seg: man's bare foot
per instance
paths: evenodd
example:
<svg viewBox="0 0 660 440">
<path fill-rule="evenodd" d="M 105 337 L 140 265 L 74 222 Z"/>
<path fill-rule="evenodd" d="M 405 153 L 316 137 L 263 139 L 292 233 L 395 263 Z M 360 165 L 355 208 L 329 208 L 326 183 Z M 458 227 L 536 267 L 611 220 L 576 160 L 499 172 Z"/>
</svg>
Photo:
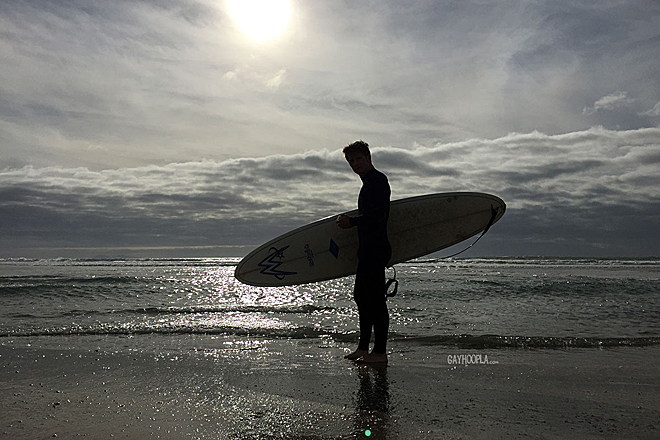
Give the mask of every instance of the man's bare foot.
<svg viewBox="0 0 660 440">
<path fill-rule="evenodd" d="M 357 362 L 362 363 L 369 363 L 388 364 L 388 357 L 386 353 L 376 353 L 372 352 L 364 355 L 356 360 Z"/>
<path fill-rule="evenodd" d="M 345 359 L 354 360 L 358 359 L 369 354 L 367 350 L 362 350 L 358 349 L 353 352 L 344 356 Z"/>
</svg>

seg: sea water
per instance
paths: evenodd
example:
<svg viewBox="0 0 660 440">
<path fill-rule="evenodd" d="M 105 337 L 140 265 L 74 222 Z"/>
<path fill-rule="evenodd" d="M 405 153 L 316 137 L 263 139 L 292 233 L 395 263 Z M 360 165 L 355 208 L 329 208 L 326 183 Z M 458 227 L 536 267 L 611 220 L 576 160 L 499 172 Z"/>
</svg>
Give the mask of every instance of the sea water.
<svg viewBox="0 0 660 440">
<path fill-rule="evenodd" d="M 196 335 L 194 344 L 211 346 L 218 340 L 248 349 L 269 341 L 311 341 L 314 345 L 353 348 L 357 342 L 357 311 L 352 298 L 353 277 L 300 286 L 263 289 L 242 284 L 232 276 L 239 258 L 210 259 L 132 259 L 98 260 L 62 259 L 48 260 L 0 259 L 0 340 L 48 345 L 52 339 L 66 337 L 67 344 L 81 346 L 102 342 L 107 346 L 135 347 L 140 350 L 192 350 L 189 335 Z M 592 348 L 660 345 L 660 259 L 483 258 L 422 259 L 395 266 L 400 285 L 398 294 L 387 301 L 390 313 L 390 351 L 416 347 L 421 351 L 450 347 L 461 349 Z"/>
</svg>

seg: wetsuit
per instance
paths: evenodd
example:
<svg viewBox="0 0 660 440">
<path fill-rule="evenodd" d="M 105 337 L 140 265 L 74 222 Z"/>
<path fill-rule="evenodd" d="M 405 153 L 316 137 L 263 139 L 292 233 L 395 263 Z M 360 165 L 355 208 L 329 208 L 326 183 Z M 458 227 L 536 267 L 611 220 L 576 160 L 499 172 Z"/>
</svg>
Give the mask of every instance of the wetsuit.
<svg viewBox="0 0 660 440">
<path fill-rule="evenodd" d="M 391 257 L 392 250 L 387 235 L 387 222 L 389 217 L 390 199 L 391 192 L 387 177 L 376 169 L 372 169 L 361 177 L 363 184 L 359 194 L 358 203 L 358 216 L 350 218 L 351 225 L 358 227 L 359 246 L 358 253 L 358 267 L 355 281 L 354 296 L 359 311 L 360 338 L 358 346 L 358 350 L 368 350 L 372 328 L 374 329 L 375 342 L 373 352 L 385 354 L 389 321 L 385 292 L 385 268 Z"/>
</svg>

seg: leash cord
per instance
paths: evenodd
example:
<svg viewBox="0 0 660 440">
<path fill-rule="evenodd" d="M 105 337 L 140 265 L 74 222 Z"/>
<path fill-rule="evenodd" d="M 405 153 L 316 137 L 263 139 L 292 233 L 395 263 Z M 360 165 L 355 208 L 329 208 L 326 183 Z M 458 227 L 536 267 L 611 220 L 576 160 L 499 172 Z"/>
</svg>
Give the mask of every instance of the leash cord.
<svg viewBox="0 0 660 440">
<path fill-rule="evenodd" d="M 491 204 L 491 217 L 486 227 L 482 233 L 474 242 L 464 249 L 456 253 L 444 257 L 440 257 L 440 259 L 448 259 L 456 256 L 468 250 L 476 244 L 487 232 L 494 223 L 500 208 L 494 208 Z M 396 270 L 394 266 L 390 266 L 394 271 L 394 277 L 387 280 L 385 286 L 385 296 L 388 298 L 393 297 L 397 294 L 398 290 L 399 283 L 396 277 Z M 393 283 L 394 285 L 394 289 L 392 293 L 388 293 L 389 289 Z"/>
</svg>

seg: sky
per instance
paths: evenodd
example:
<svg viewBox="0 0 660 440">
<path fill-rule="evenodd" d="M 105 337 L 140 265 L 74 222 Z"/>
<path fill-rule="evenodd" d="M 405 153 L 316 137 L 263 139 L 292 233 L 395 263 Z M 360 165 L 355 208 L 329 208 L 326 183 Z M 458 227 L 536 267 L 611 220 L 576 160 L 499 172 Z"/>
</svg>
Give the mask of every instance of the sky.
<svg viewBox="0 0 660 440">
<path fill-rule="evenodd" d="M 286 6 L 252 4 L 242 18 L 227 0 L 15 0 L 0 3 L 0 257 L 102 257 L 241 256 L 262 242 L 317 219 L 355 208 L 360 185 L 341 155 L 341 147 L 360 138 L 371 145 L 374 165 L 389 176 L 393 199 L 439 192 L 474 191 L 495 194 L 507 202 L 507 213 L 466 256 L 544 255 L 548 256 L 639 257 L 660 255 L 660 6 L 656 0 L 517 0 L 363 0 L 290 0 Z M 255 35 L 254 23 L 260 31 L 273 26 L 273 36 Z"/>
</svg>

